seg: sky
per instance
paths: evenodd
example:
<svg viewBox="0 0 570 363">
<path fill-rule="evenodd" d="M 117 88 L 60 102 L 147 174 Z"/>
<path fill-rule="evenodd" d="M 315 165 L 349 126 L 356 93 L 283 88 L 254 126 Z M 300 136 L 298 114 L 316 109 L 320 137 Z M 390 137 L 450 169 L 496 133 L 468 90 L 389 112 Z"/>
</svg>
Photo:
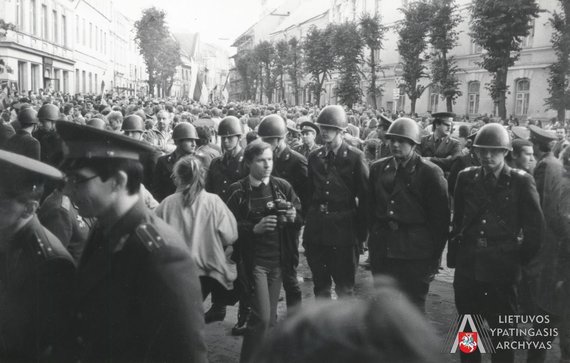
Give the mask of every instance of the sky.
<svg viewBox="0 0 570 363">
<path fill-rule="evenodd" d="M 172 32 L 199 32 L 202 41 L 215 44 L 229 48 L 236 38 L 240 35 L 258 20 L 261 11 L 260 0 L 150 0 L 114 0 L 114 6 L 128 17 L 134 21 L 138 20 L 141 16 L 143 9 L 154 6 L 165 11 L 167 15 L 167 22 Z"/>
</svg>

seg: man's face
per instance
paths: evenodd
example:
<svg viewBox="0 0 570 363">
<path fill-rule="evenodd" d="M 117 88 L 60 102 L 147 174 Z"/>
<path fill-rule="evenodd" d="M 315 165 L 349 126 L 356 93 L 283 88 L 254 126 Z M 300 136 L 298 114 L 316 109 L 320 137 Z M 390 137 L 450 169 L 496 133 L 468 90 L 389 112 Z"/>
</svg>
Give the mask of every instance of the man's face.
<svg viewBox="0 0 570 363">
<path fill-rule="evenodd" d="M 0 192 L 0 235 L 10 231 L 11 228 L 15 227 L 16 224 L 25 212 L 26 208 L 25 203 L 17 199 L 2 192 Z"/>
<path fill-rule="evenodd" d="M 169 127 L 170 121 L 168 115 L 164 112 L 159 112 L 157 116 L 157 127 L 160 132 L 168 130 L 168 125 Z"/>
<path fill-rule="evenodd" d="M 54 122 L 50 120 L 43 120 L 41 124 L 43 129 L 47 131 L 52 131 L 55 129 L 54 124 Z"/>
<path fill-rule="evenodd" d="M 273 154 L 271 149 L 264 149 L 263 153 L 253 158 L 253 160 L 249 164 L 250 174 L 254 179 L 261 180 L 265 178 L 270 176 L 273 168 Z"/>
<path fill-rule="evenodd" d="M 302 140 L 304 145 L 313 145 L 316 137 L 315 132 L 311 131 L 303 131 L 302 134 Z"/>
<path fill-rule="evenodd" d="M 239 136 L 235 135 L 236 136 L 225 136 L 221 137 L 221 141 L 223 148 L 227 151 L 231 151 L 235 149 L 239 142 Z"/>
<path fill-rule="evenodd" d="M 67 173 L 67 181 L 64 193 L 69 196 L 72 201 L 78 208 L 79 214 L 86 218 L 100 217 L 108 213 L 109 209 L 113 202 L 115 194 L 113 190 L 114 179 L 110 178 L 103 182 L 99 176 L 90 168 L 80 168 Z"/>
<path fill-rule="evenodd" d="M 504 163 L 504 159 L 507 153 L 507 151 L 503 149 L 485 148 L 476 148 L 476 153 L 481 163 L 482 167 L 487 168 L 485 169 L 495 170 L 499 167 Z"/>
<path fill-rule="evenodd" d="M 522 169 L 529 172 L 533 169 L 533 165 L 535 161 L 534 156 L 533 148 L 530 146 L 523 146 L 520 154 L 516 155 L 514 159 L 515 167 Z"/>
<path fill-rule="evenodd" d="M 124 131 L 124 135 L 131 138 L 139 141 L 142 139 L 142 135 L 143 133 L 139 131 Z"/>
<path fill-rule="evenodd" d="M 181 151 L 184 154 L 188 155 L 194 153 L 196 148 L 196 140 L 194 139 L 180 139 L 175 141 L 175 145 L 177 146 L 177 150 Z"/>
<path fill-rule="evenodd" d="M 391 136 L 389 140 L 389 144 L 390 150 L 392 154 L 396 159 L 403 160 L 408 159 L 411 155 L 411 154 L 414 149 L 414 145 L 408 140 L 404 138 L 395 136 Z"/>
<path fill-rule="evenodd" d="M 340 130 L 336 128 L 323 126 L 320 126 L 321 136 L 323 142 L 327 143 L 331 143 L 336 137 L 340 132 Z"/>
<path fill-rule="evenodd" d="M 451 134 L 453 126 L 453 122 L 447 119 L 444 119 L 440 124 L 436 125 L 436 130 L 435 128 L 436 133 L 439 137 L 443 137 L 448 136 Z"/>
</svg>

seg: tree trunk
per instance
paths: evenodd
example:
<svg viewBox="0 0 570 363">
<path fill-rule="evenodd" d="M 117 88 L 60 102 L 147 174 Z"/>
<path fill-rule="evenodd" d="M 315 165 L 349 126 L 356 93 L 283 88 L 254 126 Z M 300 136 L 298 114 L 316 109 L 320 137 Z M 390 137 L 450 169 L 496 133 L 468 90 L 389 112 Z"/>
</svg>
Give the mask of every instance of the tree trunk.
<svg viewBox="0 0 570 363">
<path fill-rule="evenodd" d="M 377 109 L 377 105 L 376 86 L 376 64 L 374 54 L 374 50 L 372 47 L 370 55 L 371 59 L 370 63 L 371 71 L 371 82 L 370 87 L 371 89 L 370 94 L 372 97 L 372 105 L 374 109 Z"/>
<path fill-rule="evenodd" d="M 446 97 L 446 108 L 447 112 L 452 112 L 453 105 L 453 101 L 452 97 Z"/>
<path fill-rule="evenodd" d="M 497 86 L 500 90 L 497 101 L 498 109 L 498 115 L 501 120 L 507 120 L 506 101 L 506 85 L 507 73 L 508 67 L 503 68 L 498 70 L 496 78 L 497 80 Z"/>
<path fill-rule="evenodd" d="M 564 122 L 566 113 L 566 106 L 564 103 L 558 108 L 557 113 L 557 117 L 558 121 L 563 122 Z"/>
<path fill-rule="evenodd" d="M 281 97 L 281 101 L 282 103 L 285 99 L 285 94 L 284 81 L 283 79 L 284 75 L 285 74 L 281 73 L 280 78 Z"/>
<path fill-rule="evenodd" d="M 260 65 L 260 75 L 259 80 L 260 78 L 259 93 L 260 94 L 259 97 L 260 97 L 259 102 L 261 104 L 263 104 L 263 67 L 264 66 Z"/>
<path fill-rule="evenodd" d="M 411 110 L 410 108 L 410 113 L 412 116 L 415 112 L 415 108 L 417 99 L 415 96 L 414 98 L 410 97 L 410 104 Z M 400 111 L 404 111 L 404 112 L 406 111 L 402 110 Z"/>
</svg>

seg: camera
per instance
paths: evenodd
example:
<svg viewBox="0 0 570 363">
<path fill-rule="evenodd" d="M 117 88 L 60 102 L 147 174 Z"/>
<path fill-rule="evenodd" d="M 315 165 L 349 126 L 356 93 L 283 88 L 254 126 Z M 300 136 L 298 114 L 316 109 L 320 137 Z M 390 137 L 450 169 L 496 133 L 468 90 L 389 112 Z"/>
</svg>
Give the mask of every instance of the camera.
<svg viewBox="0 0 570 363">
<path fill-rule="evenodd" d="M 283 226 L 287 221 L 286 212 L 292 208 L 292 203 L 281 199 L 276 199 L 276 200 L 268 202 L 266 206 L 266 215 L 276 215 L 277 217 L 278 226 Z"/>
</svg>

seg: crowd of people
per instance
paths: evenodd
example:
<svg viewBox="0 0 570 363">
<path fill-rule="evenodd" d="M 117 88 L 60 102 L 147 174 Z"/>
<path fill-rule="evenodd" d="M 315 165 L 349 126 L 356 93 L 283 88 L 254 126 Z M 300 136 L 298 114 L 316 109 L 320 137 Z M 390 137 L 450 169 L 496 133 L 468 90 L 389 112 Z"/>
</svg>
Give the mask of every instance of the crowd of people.
<svg viewBox="0 0 570 363">
<path fill-rule="evenodd" d="M 543 127 L 532 121 L 522 127 L 517 120 L 496 121 L 487 117 L 463 121 L 455 131 L 456 114 L 443 112 L 417 117 L 389 113 L 359 104 L 349 111 L 340 105 L 314 106 L 259 105 L 248 102 L 203 105 L 189 100 L 110 95 L 93 97 L 58 95 L 3 96 L 0 129 L 0 360 L 17 361 L 155 362 L 208 361 L 203 325 L 225 319 L 227 306 L 239 303 L 239 313 L 231 334 L 244 336 L 240 362 L 292 361 L 344 361 L 357 355 L 362 362 L 390 361 L 413 362 L 437 361 L 431 341 L 426 338 L 425 306 L 430 285 L 441 266 L 444 250 L 448 266 L 455 269 L 454 290 L 458 313 L 483 315 L 491 328 L 499 326 L 498 316 L 519 313 L 551 315 L 551 326 L 559 328 L 562 360 L 570 360 L 570 192 L 570 149 L 564 125 L 554 121 Z M 372 301 L 353 301 L 357 266 L 364 250 L 369 250 L 367 263 L 379 287 Z M 315 297 L 324 301 L 313 307 L 303 304 L 297 272 L 301 242 L 312 276 Z M 283 287 L 288 315 L 278 327 L 277 305 Z M 515 361 L 512 349 L 494 352 L 492 359 L 503 362 Z M 543 362 L 547 351 L 529 350 L 528 362 Z M 461 354 L 461 361 L 480 361 L 480 354 Z M 210 295 L 211 308 L 204 313 L 203 302 Z M 416 341 L 408 336 L 415 329 Z"/>
</svg>

